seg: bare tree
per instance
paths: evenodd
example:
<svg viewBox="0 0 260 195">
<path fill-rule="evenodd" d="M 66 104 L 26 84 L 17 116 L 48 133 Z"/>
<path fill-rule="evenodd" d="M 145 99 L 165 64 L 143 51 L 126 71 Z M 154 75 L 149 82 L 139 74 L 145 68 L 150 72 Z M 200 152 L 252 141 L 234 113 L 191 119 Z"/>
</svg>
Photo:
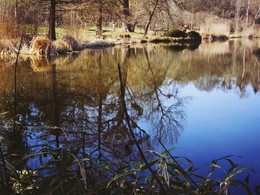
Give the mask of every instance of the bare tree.
<svg viewBox="0 0 260 195">
<path fill-rule="evenodd" d="M 102 30 L 103 16 L 102 17 L 103 11 L 103 0 L 98 0 L 97 5 L 97 13 L 96 28 L 96 35 L 100 36 L 101 34 L 102 36 Z"/>
<path fill-rule="evenodd" d="M 51 0 L 50 2 L 51 4 L 50 9 L 50 13 L 49 28 L 48 36 L 50 39 L 51 40 L 56 40 L 55 22 L 57 21 L 55 20 L 56 14 L 56 0 Z"/>
<path fill-rule="evenodd" d="M 155 0 L 154 5 L 153 3 L 153 7 L 151 11 L 149 11 L 149 18 L 147 22 L 143 36 L 145 37 L 146 36 L 148 31 L 154 15 L 158 5 L 159 1 L 160 0 Z"/>
</svg>

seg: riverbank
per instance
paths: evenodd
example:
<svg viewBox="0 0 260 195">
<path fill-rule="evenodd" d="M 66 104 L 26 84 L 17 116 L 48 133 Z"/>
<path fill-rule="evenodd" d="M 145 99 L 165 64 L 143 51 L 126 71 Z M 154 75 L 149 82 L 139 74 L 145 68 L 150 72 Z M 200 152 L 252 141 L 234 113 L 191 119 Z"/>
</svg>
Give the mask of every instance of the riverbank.
<svg viewBox="0 0 260 195">
<path fill-rule="evenodd" d="M 80 39 L 73 37 L 75 36 L 68 35 L 60 36 L 59 40 L 51 41 L 45 36 L 38 36 L 33 38 L 27 35 L 24 36 L 22 40 L 20 38 L 14 39 L 0 39 L 0 58 L 8 58 L 15 57 L 19 49 L 18 50 L 21 40 L 22 44 L 19 53 L 22 55 L 46 55 L 51 56 L 64 55 L 67 53 L 78 51 L 81 51 L 85 49 L 102 49 L 119 45 L 146 44 L 152 43 L 157 44 L 163 43 L 164 44 L 178 44 L 183 45 L 188 47 L 197 48 L 202 41 L 210 42 L 221 41 L 226 41 L 232 39 L 242 38 L 242 36 L 226 35 L 200 34 L 194 31 L 190 31 L 187 33 L 177 29 L 165 32 L 161 35 L 151 35 L 144 37 L 137 33 L 118 33 L 113 36 L 108 35 L 100 36 L 86 36 Z M 256 36 L 248 37 L 249 39 L 256 38 Z"/>
<path fill-rule="evenodd" d="M 19 49 L 20 42 L 22 41 L 22 45 L 20 49 L 19 53 L 23 55 L 51 55 L 49 56 L 63 55 L 70 52 L 79 51 L 86 49 L 102 49 L 119 45 L 145 44 L 150 43 L 173 43 L 188 44 L 194 42 L 190 37 L 170 37 L 158 36 L 144 37 L 146 38 L 140 37 L 133 37 L 129 34 L 122 34 L 115 38 L 109 37 L 90 37 L 85 40 L 79 40 L 72 36 L 67 35 L 59 39 L 54 41 L 50 41 L 47 37 L 42 36 L 38 36 L 30 40 L 26 39 L 0 39 L 0 57 L 11 57 L 16 55 Z"/>
</svg>

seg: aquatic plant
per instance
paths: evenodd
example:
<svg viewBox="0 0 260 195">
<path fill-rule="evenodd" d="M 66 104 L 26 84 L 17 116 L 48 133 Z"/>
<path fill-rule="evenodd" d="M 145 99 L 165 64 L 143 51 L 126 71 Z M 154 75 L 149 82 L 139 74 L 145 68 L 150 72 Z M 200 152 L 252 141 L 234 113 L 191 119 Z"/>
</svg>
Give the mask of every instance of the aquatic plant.
<svg viewBox="0 0 260 195">
<path fill-rule="evenodd" d="M 153 167 L 156 171 L 156 177 L 159 178 L 168 194 L 228 194 L 233 187 L 245 192 L 245 194 L 252 194 L 247 182 L 238 179 L 235 177 L 242 173 L 250 170 L 237 164 L 233 161 L 231 156 L 227 156 L 213 161 L 209 164 L 200 168 L 203 169 L 208 169 L 208 175 L 203 175 L 199 174 L 200 170 L 201 169 L 195 168 L 191 160 L 187 158 L 174 157 L 167 151 L 160 153 L 153 151 L 148 151 L 153 154 L 155 158 L 149 162 L 149 166 Z M 134 192 L 137 194 L 143 194 L 160 193 L 161 191 L 153 175 L 147 174 L 147 167 L 145 164 L 138 162 L 133 162 L 117 172 L 107 185 L 107 189 L 114 192 L 130 192 Z M 226 168 L 220 166 L 222 160 L 230 163 L 230 167 Z M 222 178 L 217 178 L 214 176 L 220 169 L 224 174 Z"/>
<path fill-rule="evenodd" d="M 36 171 L 28 170 L 24 169 L 26 170 L 17 171 L 19 170 L 16 171 L 16 177 L 11 177 L 12 184 L 12 188 L 15 193 L 22 194 L 30 194 L 32 190 L 33 191 L 35 180 L 36 182 L 35 178 L 37 175 Z"/>
<path fill-rule="evenodd" d="M 85 165 L 89 162 L 90 158 L 78 158 L 75 156 L 78 151 L 69 149 L 65 149 L 57 148 L 57 149 L 49 147 L 45 147 L 43 151 L 30 155 L 26 156 L 25 159 L 29 158 L 33 158 L 37 156 L 41 157 L 44 156 L 48 157 L 49 160 L 42 165 L 43 166 L 36 171 L 39 173 L 36 181 L 31 189 L 33 189 L 34 193 L 39 194 L 85 194 L 87 187 L 87 169 Z M 41 172 L 46 172 L 45 174 L 41 174 Z"/>
<path fill-rule="evenodd" d="M 163 192 L 167 194 L 229 194 L 233 187 L 248 194 L 252 194 L 247 182 L 237 178 L 239 174 L 247 173 L 251 170 L 235 163 L 232 156 L 227 156 L 214 160 L 210 163 L 200 168 L 195 168 L 191 160 L 184 157 L 176 157 L 171 155 L 172 151 L 166 150 L 161 153 L 151 150 L 145 152 L 154 156 L 147 164 L 145 163 L 132 161 L 128 164 L 122 163 L 117 165 L 112 162 L 104 161 L 96 162 L 89 153 L 82 157 L 77 156 L 79 150 L 45 147 L 41 152 L 26 156 L 24 159 L 44 156 L 50 159 L 42 165 L 42 167 L 35 171 L 27 170 L 16 171 L 15 168 L 8 163 L 3 168 L 3 161 L 0 162 L 1 167 L 0 172 L 1 190 L 7 188 L 10 193 L 11 191 L 22 194 L 81 194 L 92 193 L 97 194 L 101 193 L 116 194 L 125 194 L 129 193 L 140 194 L 150 194 L 154 193 L 159 194 Z M 6 169 L 7 176 L 11 178 L 8 185 L 3 185 L 6 183 L 4 172 Z M 206 169 L 209 174 L 203 175 L 201 174 L 201 169 Z M 229 167 L 220 166 L 224 161 L 229 163 Z M 155 174 L 149 174 L 149 167 L 153 169 Z M 219 175 L 219 171 L 223 173 L 223 177 L 216 177 L 215 174 Z M 162 186 L 158 185 L 157 180 L 161 182 Z"/>
</svg>

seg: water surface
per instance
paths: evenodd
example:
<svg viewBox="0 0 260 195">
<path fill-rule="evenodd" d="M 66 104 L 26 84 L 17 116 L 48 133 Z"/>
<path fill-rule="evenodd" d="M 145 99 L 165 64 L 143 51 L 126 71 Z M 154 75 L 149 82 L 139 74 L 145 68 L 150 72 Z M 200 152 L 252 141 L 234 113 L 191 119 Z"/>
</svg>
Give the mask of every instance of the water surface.
<svg viewBox="0 0 260 195">
<path fill-rule="evenodd" d="M 140 158 L 133 141 L 128 135 L 127 125 L 124 121 L 124 113 L 118 73 L 118 63 L 121 67 L 123 89 L 132 126 L 143 150 L 153 149 L 160 152 L 164 148 L 159 144 L 158 139 L 168 148 L 177 147 L 172 154 L 190 158 L 198 166 L 209 163 L 212 159 L 216 159 L 228 155 L 235 155 L 234 161 L 256 170 L 250 181 L 254 185 L 259 184 L 260 178 L 260 155 L 258 151 L 260 132 L 260 58 L 253 53 L 260 45 L 255 41 L 232 41 L 223 43 L 201 44 L 198 49 L 161 45 L 142 45 L 127 47 L 116 47 L 103 50 L 89 50 L 69 55 L 52 58 L 29 56 L 21 56 L 17 65 L 14 59 L 0 60 L 0 97 L 1 129 L 0 133 L 7 159 L 17 168 L 27 167 L 37 170 L 51 157 L 42 153 L 34 156 L 47 148 L 71 148 L 77 156 L 84 156 L 90 153 L 95 160 L 111 160 L 119 158 L 126 162 Z M 47 174 L 49 170 L 40 169 L 40 174 Z"/>
</svg>

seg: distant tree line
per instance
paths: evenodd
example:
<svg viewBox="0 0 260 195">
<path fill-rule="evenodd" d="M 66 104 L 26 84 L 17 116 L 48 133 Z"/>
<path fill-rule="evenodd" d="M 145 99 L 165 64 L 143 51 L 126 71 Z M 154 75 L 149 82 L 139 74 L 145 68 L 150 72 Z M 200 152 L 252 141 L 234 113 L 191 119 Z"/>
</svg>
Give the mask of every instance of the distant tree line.
<svg viewBox="0 0 260 195">
<path fill-rule="evenodd" d="M 122 27 L 123 31 L 133 32 L 137 26 L 144 29 L 144 36 L 150 30 L 162 30 L 174 27 L 180 27 L 186 24 L 190 24 L 191 28 L 197 28 L 202 22 L 201 17 L 205 20 L 209 15 L 217 17 L 221 20 L 232 20 L 235 27 L 235 19 L 240 20 L 239 24 L 243 24 L 250 25 L 260 21 L 260 0 L 249 0 L 245 1 L 239 0 L 220 0 L 218 1 L 210 0 L 127 0 L 0 0 L 0 21 L 9 20 L 6 18 L 11 18 L 15 20 L 17 24 L 29 24 L 32 32 L 36 33 L 39 26 L 44 25 L 49 25 L 49 37 L 56 40 L 55 31 L 55 26 L 66 26 L 77 25 L 82 28 L 89 26 L 96 26 L 96 35 L 102 35 L 103 30 L 102 26 L 108 26 L 112 24 Z"/>
</svg>

